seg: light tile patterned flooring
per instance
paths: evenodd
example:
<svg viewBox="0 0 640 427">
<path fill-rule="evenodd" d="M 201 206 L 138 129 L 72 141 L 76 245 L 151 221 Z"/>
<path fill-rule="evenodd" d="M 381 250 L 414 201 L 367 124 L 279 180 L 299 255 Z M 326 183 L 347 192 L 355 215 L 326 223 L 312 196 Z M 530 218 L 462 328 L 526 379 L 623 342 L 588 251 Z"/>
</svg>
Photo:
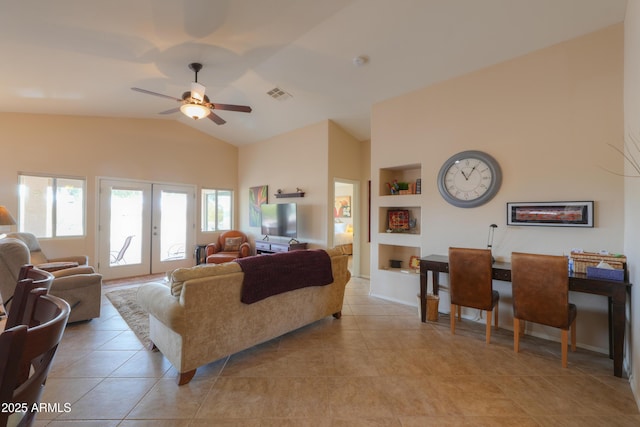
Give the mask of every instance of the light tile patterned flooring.
<svg viewBox="0 0 640 427">
<path fill-rule="evenodd" d="M 198 369 L 195 378 L 187 385 L 178 387 L 175 382 L 176 372 L 161 353 L 146 351 L 107 299 L 103 297 L 102 317 L 91 321 L 68 326 L 47 383 L 42 401 L 72 404 L 69 412 L 42 412 L 35 425 L 64 426 L 396 426 L 640 426 L 640 415 L 627 380 L 612 376 L 612 362 L 605 356 L 582 350 L 569 354 L 569 369 L 560 368 L 559 344 L 529 337 L 524 338 L 518 355 L 512 351 L 512 334 L 505 330 L 495 331 L 491 345 L 484 345 L 484 326 L 463 319 L 454 337 L 450 335 L 447 316 L 441 315 L 438 323 L 421 324 L 415 309 L 368 296 L 369 282 L 356 277 L 348 284 L 342 319 L 329 317 L 304 328 Z"/>
</svg>

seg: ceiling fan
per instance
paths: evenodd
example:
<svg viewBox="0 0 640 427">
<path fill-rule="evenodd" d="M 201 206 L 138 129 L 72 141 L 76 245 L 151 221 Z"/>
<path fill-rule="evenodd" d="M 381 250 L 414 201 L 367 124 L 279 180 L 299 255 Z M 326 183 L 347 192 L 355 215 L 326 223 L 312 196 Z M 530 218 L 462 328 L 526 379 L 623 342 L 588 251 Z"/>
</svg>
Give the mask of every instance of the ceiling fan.
<svg viewBox="0 0 640 427">
<path fill-rule="evenodd" d="M 206 117 L 219 125 L 226 123 L 224 119 L 215 114 L 213 110 L 224 110 L 242 112 L 248 113 L 252 111 L 251 107 L 247 106 L 227 104 L 211 103 L 209 99 L 205 94 L 205 86 L 198 83 L 197 74 L 204 67 L 199 63 L 192 63 L 187 66 L 195 73 L 195 80 L 191 85 L 191 91 L 187 91 L 183 93 L 181 98 L 177 98 L 170 96 L 135 87 L 131 87 L 132 90 L 143 93 L 170 99 L 182 104 L 178 107 L 158 113 L 161 114 L 171 114 L 180 111 L 187 116 L 196 120 Z"/>
</svg>

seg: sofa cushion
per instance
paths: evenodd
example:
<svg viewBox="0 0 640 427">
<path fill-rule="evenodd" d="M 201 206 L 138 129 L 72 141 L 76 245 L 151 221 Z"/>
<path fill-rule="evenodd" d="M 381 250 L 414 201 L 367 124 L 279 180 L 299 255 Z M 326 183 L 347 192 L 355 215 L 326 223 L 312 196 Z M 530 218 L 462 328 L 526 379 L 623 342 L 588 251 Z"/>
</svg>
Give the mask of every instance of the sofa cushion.
<svg viewBox="0 0 640 427">
<path fill-rule="evenodd" d="M 240 246 L 242 243 L 243 238 L 241 237 L 234 237 L 232 238 L 225 238 L 224 246 L 223 251 L 226 252 L 232 252 L 239 251 Z"/>
<path fill-rule="evenodd" d="M 170 283 L 171 293 L 174 296 L 179 297 L 181 293 L 184 282 L 192 279 L 196 279 L 211 276 L 222 275 L 243 272 L 237 263 L 229 262 L 230 263 L 216 264 L 202 264 L 194 267 L 186 268 L 178 268 L 171 273 Z"/>
</svg>

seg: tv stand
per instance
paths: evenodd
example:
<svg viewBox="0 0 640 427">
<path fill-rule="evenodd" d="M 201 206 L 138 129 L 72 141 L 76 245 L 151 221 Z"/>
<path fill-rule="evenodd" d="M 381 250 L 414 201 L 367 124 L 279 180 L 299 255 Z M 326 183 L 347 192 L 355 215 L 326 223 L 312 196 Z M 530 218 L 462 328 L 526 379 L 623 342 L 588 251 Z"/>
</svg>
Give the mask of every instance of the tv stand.
<svg viewBox="0 0 640 427">
<path fill-rule="evenodd" d="M 301 243 L 296 241 L 282 242 L 256 241 L 256 252 L 258 255 L 263 254 L 270 254 L 282 252 L 287 252 L 297 250 L 302 250 L 307 249 L 307 243 Z"/>
</svg>

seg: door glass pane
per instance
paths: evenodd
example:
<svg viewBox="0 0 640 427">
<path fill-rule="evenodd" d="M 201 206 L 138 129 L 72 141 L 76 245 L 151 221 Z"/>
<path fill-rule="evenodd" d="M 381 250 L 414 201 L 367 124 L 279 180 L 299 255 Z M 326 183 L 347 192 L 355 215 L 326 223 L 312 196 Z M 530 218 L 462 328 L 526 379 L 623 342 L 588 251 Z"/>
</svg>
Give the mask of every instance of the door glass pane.
<svg viewBox="0 0 640 427">
<path fill-rule="evenodd" d="M 186 193 L 162 191 L 161 196 L 161 229 L 160 257 L 161 261 L 177 259 L 185 259 L 186 236 L 187 224 L 187 203 L 188 199 Z"/>
<path fill-rule="evenodd" d="M 123 265 L 140 264 L 142 260 L 140 235 L 142 237 L 143 205 L 143 190 L 119 189 L 112 188 L 111 195 L 110 248 L 110 266 Z"/>
</svg>

